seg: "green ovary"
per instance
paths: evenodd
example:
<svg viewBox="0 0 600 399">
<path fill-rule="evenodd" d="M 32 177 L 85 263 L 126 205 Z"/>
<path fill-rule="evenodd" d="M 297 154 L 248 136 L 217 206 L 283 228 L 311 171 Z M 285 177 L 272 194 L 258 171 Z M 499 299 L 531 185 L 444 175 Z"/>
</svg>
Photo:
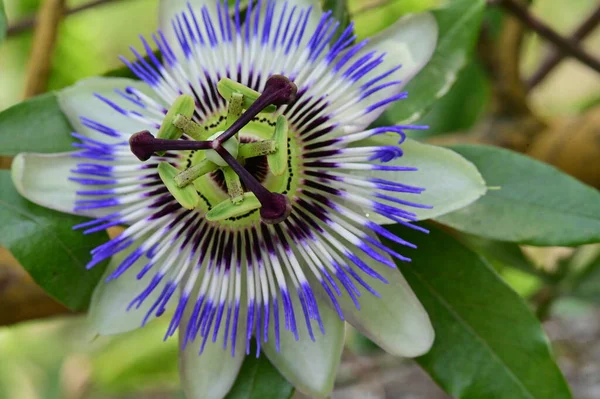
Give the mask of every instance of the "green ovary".
<svg viewBox="0 0 600 399">
<path fill-rule="evenodd" d="M 261 183 L 269 192 L 285 194 L 292 200 L 295 194 L 298 185 L 299 151 L 300 142 L 292 130 L 290 129 L 287 148 L 287 166 L 282 174 L 277 176 L 268 169 L 266 155 L 260 155 L 265 158 L 263 163 L 268 170 Z M 273 148 L 272 140 L 277 117 L 261 114 L 241 129 L 238 136 L 240 144 L 240 154 L 237 158 L 240 163 L 245 164 L 246 160 L 242 157 L 242 153 L 247 154 L 253 151 L 259 151 L 266 148 Z M 223 172 L 212 171 L 201 176 L 193 181 L 193 185 L 200 196 L 200 200 L 196 208 L 200 213 L 205 214 L 224 201 L 232 201 L 228 192 L 223 182 L 217 181 L 215 174 Z M 237 216 L 215 222 L 232 229 L 238 229 L 261 222 L 258 210 L 254 209 Z M 177 166 L 180 172 L 198 165 L 207 165 L 206 151 L 196 150 L 181 152 L 182 159 Z M 225 116 L 219 115 L 202 122 L 205 130 L 204 138 L 225 130 Z M 251 143 L 254 145 L 246 147 L 248 151 L 242 151 L 242 147 Z M 276 145 L 276 151 L 280 151 L 280 147 Z M 265 145 L 256 145 L 261 141 Z M 244 206 L 243 202 L 238 206 Z"/>
</svg>

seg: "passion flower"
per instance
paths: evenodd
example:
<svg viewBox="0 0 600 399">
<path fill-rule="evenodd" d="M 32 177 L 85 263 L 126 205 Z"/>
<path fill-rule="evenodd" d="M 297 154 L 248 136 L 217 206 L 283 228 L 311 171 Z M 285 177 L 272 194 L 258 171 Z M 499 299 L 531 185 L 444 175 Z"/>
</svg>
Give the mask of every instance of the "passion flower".
<svg viewBox="0 0 600 399">
<path fill-rule="evenodd" d="M 18 189 L 32 201 L 59 210 L 96 218 L 76 227 L 86 234 L 117 226 L 128 226 L 121 234 L 92 251 L 89 268 L 111 258 L 105 280 L 95 293 L 90 312 L 92 323 L 101 334 L 128 331 L 166 313 L 171 320 L 164 338 L 180 333 L 183 385 L 190 396 L 218 398 L 227 394 L 254 336 L 257 357 L 262 350 L 290 381 L 310 395 L 329 394 L 342 348 L 345 319 L 394 355 L 415 356 L 425 353 L 433 342 L 433 331 L 426 313 L 393 263 L 410 259 L 379 241 L 377 234 L 400 246 L 413 246 L 380 225 L 382 219 L 416 229 L 414 209 L 429 207 L 418 200 L 423 188 L 402 183 L 403 175 L 419 171 L 390 162 L 402 157 L 403 131 L 420 126 L 394 126 L 367 128 L 389 105 L 406 97 L 401 88 L 428 62 L 437 40 L 437 24 L 430 14 L 407 16 L 381 35 L 396 39 L 355 42 L 352 24 L 337 35 L 339 22 L 306 1 L 258 1 L 241 14 L 239 2 L 232 8 L 225 2 L 161 1 L 161 29 L 152 38 L 160 53 L 159 58 L 143 38 L 146 58 L 133 49 L 136 61 L 123 60 L 141 81 L 113 78 L 90 79 L 60 93 L 60 103 L 76 129 L 76 152 L 47 156 L 21 153 L 14 161 L 13 172 Z M 49 176 L 59 183 L 49 196 L 34 187 Z M 374 137 L 395 135 L 397 140 L 384 145 Z"/>
</svg>

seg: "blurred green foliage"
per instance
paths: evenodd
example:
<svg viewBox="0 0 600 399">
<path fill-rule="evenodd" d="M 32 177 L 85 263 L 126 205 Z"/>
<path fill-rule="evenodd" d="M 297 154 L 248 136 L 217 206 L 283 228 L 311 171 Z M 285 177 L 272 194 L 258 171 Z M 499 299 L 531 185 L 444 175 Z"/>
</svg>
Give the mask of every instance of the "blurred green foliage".
<svg viewBox="0 0 600 399">
<path fill-rule="evenodd" d="M 114 337 L 94 337 L 86 330 L 83 318 L 74 317 L 60 320 L 34 322 L 0 329 L 0 398 L 37 399 L 75 399 L 83 397 L 97 399 L 135 397 L 143 398 L 146 393 L 159 392 L 160 398 L 183 398 L 178 389 L 177 340 L 162 341 L 167 318 L 152 323 L 142 330 Z M 128 46 L 140 47 L 137 34 L 147 35 L 156 28 L 156 0 L 122 0 L 68 17 L 61 26 L 49 85 L 49 89 L 60 89 L 84 77 L 98 75 L 122 66 L 117 55 L 129 56 Z M 469 129 L 481 119 L 489 105 L 491 88 L 484 70 L 476 61 L 469 60 L 451 90 L 418 122 L 432 127 L 428 132 L 418 132 L 415 138 L 423 139 L 431 136 Z M 543 113 L 551 115 L 579 111 L 588 104 L 597 103 L 600 84 L 591 80 L 589 72 L 575 63 L 567 62 L 541 87 L 534 93 L 534 103 Z M 472 240 L 466 236 L 462 239 L 476 252 L 486 257 L 505 280 L 523 297 L 529 297 L 542 285 L 547 274 L 539 269 L 544 264 L 523 254 L 517 245 L 485 240 Z M 376 0 L 349 0 L 348 11 L 355 21 L 355 30 L 359 39 L 370 36 L 393 23 L 404 13 L 443 8 L 449 0 L 398 0 L 381 2 Z M 20 101 L 24 85 L 25 69 L 32 38 L 31 31 L 7 38 L 0 48 L 0 110 Z M 600 256 L 596 245 L 570 258 L 576 272 L 566 280 L 569 296 L 600 302 Z M 593 0 L 546 0 L 535 2 L 536 12 L 563 33 L 568 32 L 582 17 L 583 13 L 595 4 Z M 13 23 L 34 13 L 39 6 L 40 0 L 4 0 L 8 21 Z M 531 72 L 546 53 L 546 47 L 536 37 L 529 37 L 524 50 L 526 71 Z M 371 350 L 373 346 L 354 337 L 348 344 L 359 352 Z M 492 12 L 487 17 L 493 29 L 501 24 L 500 12 Z M 565 305 L 570 313 L 574 307 L 583 308 L 577 301 Z M 600 41 L 600 35 L 596 35 L 589 43 L 596 46 Z M 87 0 L 68 1 L 71 7 L 81 4 Z M 0 12 L 0 33 L 5 24 Z"/>
<path fill-rule="evenodd" d="M 66 18 L 60 26 L 49 84 L 49 90 L 57 89 L 70 85 L 84 77 L 98 75 L 121 66 L 118 55 L 130 56 L 129 46 L 140 47 L 138 35 L 148 35 L 156 29 L 156 19 L 157 0 L 126 0 L 111 3 L 75 14 Z M 0 49 L 0 85 L 3 89 L 0 93 L 0 108 L 4 108 L 20 100 L 24 84 L 26 63 L 33 35 L 29 31 L 8 38 Z M 9 21 L 13 23 L 29 16 L 36 11 L 39 6 L 40 0 L 7 0 L 5 6 Z M 86 3 L 86 0 L 77 0 L 67 2 L 71 8 Z"/>
<path fill-rule="evenodd" d="M 3 0 L 0 0 L 0 43 L 4 40 L 6 32 L 7 25 L 7 21 L 5 13 L 4 5 Z"/>
<path fill-rule="evenodd" d="M 449 133 L 464 131 L 470 128 L 481 118 L 485 111 L 491 95 L 490 83 L 482 67 L 476 60 L 471 60 L 458 75 L 456 82 L 447 95 L 438 100 L 427 114 L 417 122 L 430 127 L 426 131 L 411 131 L 407 134 L 412 138 L 423 140 L 433 136 Z"/>
</svg>

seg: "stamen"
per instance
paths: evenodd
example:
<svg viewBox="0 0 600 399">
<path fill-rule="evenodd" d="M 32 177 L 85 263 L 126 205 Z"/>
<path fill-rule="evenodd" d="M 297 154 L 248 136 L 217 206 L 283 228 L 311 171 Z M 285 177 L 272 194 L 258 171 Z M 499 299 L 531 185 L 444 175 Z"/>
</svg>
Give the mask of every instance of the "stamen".
<svg viewBox="0 0 600 399">
<path fill-rule="evenodd" d="M 180 114 L 175 117 L 172 123 L 181 130 L 187 135 L 193 139 L 198 141 L 202 141 L 207 140 L 211 133 L 204 128 L 185 116 Z"/>
<path fill-rule="evenodd" d="M 132 135 L 129 140 L 130 147 L 133 154 L 142 161 L 146 161 L 156 152 L 171 150 L 177 150 L 181 151 L 185 150 L 212 149 L 212 142 L 208 141 L 175 140 L 156 139 L 149 131 L 142 131 Z"/>
<path fill-rule="evenodd" d="M 287 149 L 288 145 L 288 124 L 286 118 L 281 115 L 277 119 L 273 140 L 277 146 L 277 151 L 267 156 L 268 165 L 270 169 L 275 176 L 281 176 L 285 171 L 287 167 L 287 163 L 288 153 Z"/>
<path fill-rule="evenodd" d="M 243 113 L 243 106 L 244 98 L 243 94 L 239 93 L 233 93 L 229 102 L 226 120 L 226 128 L 230 127 Z"/>
<path fill-rule="evenodd" d="M 218 93 L 229 102 L 230 102 L 235 94 L 239 94 L 242 95 L 243 99 L 242 107 L 247 110 L 260 96 L 262 94 L 242 84 L 227 78 L 222 78 L 217 85 Z M 269 105 L 260 112 L 269 113 L 276 111 L 277 107 L 273 105 Z"/>
<path fill-rule="evenodd" d="M 205 218 L 209 221 L 219 221 L 243 215 L 255 210 L 261 208 L 261 204 L 257 198 L 253 193 L 243 193 L 243 201 L 234 204 L 231 200 L 227 199 L 217 204 L 205 214 Z"/>
<path fill-rule="evenodd" d="M 220 166 L 212 162 L 207 159 L 204 159 L 197 164 L 181 172 L 174 177 L 175 182 L 179 188 L 184 187 L 191 183 L 200 177 L 210 172 L 217 170 Z"/>
<path fill-rule="evenodd" d="M 215 150 L 239 177 L 244 183 L 248 189 L 253 192 L 261 204 L 260 212 L 261 218 L 265 223 L 274 224 L 280 223 L 288 217 L 291 212 L 292 208 L 288 197 L 282 194 L 276 193 L 272 193 L 265 188 L 224 148 L 220 146 Z"/>
<path fill-rule="evenodd" d="M 182 115 L 188 118 L 188 119 L 192 117 L 195 109 L 195 103 L 192 97 L 184 94 L 178 97 L 174 102 L 168 111 L 163 121 L 157 134 L 157 138 L 164 139 L 177 140 L 182 136 L 182 132 L 178 127 L 173 124 L 174 119 L 179 115 Z"/>
<path fill-rule="evenodd" d="M 220 136 L 215 141 L 213 147 L 215 149 L 230 138 L 240 130 L 269 105 L 280 106 L 292 102 L 295 98 L 297 92 L 297 88 L 295 84 L 287 78 L 281 75 L 272 75 L 266 82 L 264 91 L 260 95 L 238 119 Z"/>
<path fill-rule="evenodd" d="M 158 167 L 158 173 L 165 186 L 182 207 L 192 210 L 199 204 L 200 198 L 193 185 L 182 188 L 178 187 L 175 181 L 175 177 L 179 172 L 179 170 L 167 162 L 161 162 Z"/>
<path fill-rule="evenodd" d="M 236 204 L 244 200 L 243 196 L 244 192 L 241 183 L 240 178 L 230 167 L 226 167 L 222 169 L 228 193 L 232 202 Z"/>
<path fill-rule="evenodd" d="M 279 176 L 285 172 L 287 165 L 288 125 L 285 117 L 279 115 L 272 140 L 246 144 L 241 147 L 237 136 L 240 130 L 250 122 L 261 112 L 274 112 L 280 105 L 288 104 L 296 98 L 297 86 L 285 76 L 273 75 L 266 82 L 264 91 L 260 93 L 229 79 L 222 79 L 218 84 L 219 93 L 229 101 L 228 113 L 225 125 L 226 129 L 206 137 L 208 132 L 191 120 L 195 104 L 191 97 L 184 95 L 180 96 L 169 110 L 158 133 L 156 138 L 148 131 L 138 132 L 131 136 L 129 142 L 132 153 L 142 161 L 146 161 L 155 153 L 171 150 L 187 151 L 192 150 L 206 150 L 206 159 L 182 172 L 164 161 L 158 166 L 161 179 L 169 191 L 181 205 L 188 209 L 192 209 L 199 204 L 199 195 L 191 183 L 201 176 L 220 167 L 223 171 L 231 201 L 219 204 L 223 214 L 236 213 L 248 207 L 254 207 L 257 200 L 260 204 L 260 214 L 263 221 L 270 224 L 280 223 L 288 217 L 292 210 L 289 198 L 285 195 L 268 191 L 237 159 L 238 155 L 242 159 L 267 154 L 269 167 L 274 175 Z M 253 202 L 242 206 L 247 196 L 243 191 L 240 179 L 252 193 Z M 169 138 L 180 138 L 184 133 L 190 137 L 203 140 L 174 140 Z"/>
<path fill-rule="evenodd" d="M 241 144 L 239 148 L 238 154 L 238 158 L 250 158 L 267 155 L 273 153 L 277 151 L 277 146 L 274 140 L 263 140 L 254 142 Z"/>
</svg>

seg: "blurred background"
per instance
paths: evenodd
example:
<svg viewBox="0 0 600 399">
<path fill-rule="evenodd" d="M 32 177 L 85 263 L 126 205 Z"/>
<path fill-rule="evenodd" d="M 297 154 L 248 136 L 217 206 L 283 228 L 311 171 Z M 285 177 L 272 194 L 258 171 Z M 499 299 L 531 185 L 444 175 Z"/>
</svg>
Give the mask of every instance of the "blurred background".
<svg viewBox="0 0 600 399">
<path fill-rule="evenodd" d="M 434 143 L 480 142 L 507 147 L 553 164 L 593 186 L 600 187 L 600 74 L 567 57 L 538 83 L 533 85 L 531 79 L 553 51 L 553 47 L 506 16 L 502 8 L 490 6 L 472 58 L 450 90 L 419 123 L 431 125 L 431 129 L 413 138 Z M 85 316 L 69 314 L 34 285 L 8 252 L 0 248 L 0 399 L 67 399 L 184 398 L 178 387 L 176 340 L 162 341 L 166 321 L 157 321 L 138 331 L 120 336 L 93 339 L 85 324 Z M 576 248 L 531 248 L 488 241 L 462 235 L 461 240 L 488 257 L 507 282 L 528 301 L 543 321 L 564 371 L 577 399 L 600 399 L 600 290 L 600 247 L 592 245 Z M 118 55 L 129 55 L 129 45 L 139 46 L 138 34 L 147 35 L 156 29 L 156 0 L 123 0 L 101 1 L 94 7 L 78 10 L 90 0 L 68 0 L 67 9 L 73 11 L 60 25 L 50 69 L 48 90 L 60 89 L 88 76 L 100 75 L 121 66 Z M 446 397 L 416 364 L 386 355 L 363 337 L 349 330 L 346 352 L 336 386 L 335 398 L 394 398 L 433 399 Z M 0 47 L 0 110 L 23 100 L 33 36 L 31 22 L 40 6 L 40 0 L 4 0 L 9 28 L 5 42 Z M 363 38 L 376 33 L 406 13 L 442 5 L 440 0 L 350 0 L 349 7 L 359 37 Z M 596 15 L 596 25 L 600 17 L 598 0 L 537 0 L 531 5 L 530 12 L 564 36 L 569 36 L 586 20 Z M 600 58 L 600 30 L 591 29 L 581 47 Z M 574 270 L 576 275 L 586 273 L 586 280 L 558 278 Z M 528 83 L 516 88 L 511 86 L 516 79 Z M 582 157 L 593 162 L 581 163 Z"/>
</svg>

